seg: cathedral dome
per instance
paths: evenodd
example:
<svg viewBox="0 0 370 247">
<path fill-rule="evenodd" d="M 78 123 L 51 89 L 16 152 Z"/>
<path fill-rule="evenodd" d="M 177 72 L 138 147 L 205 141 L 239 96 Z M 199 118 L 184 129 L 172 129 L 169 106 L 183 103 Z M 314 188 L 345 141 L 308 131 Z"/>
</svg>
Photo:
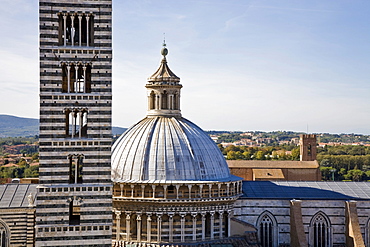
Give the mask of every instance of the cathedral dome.
<svg viewBox="0 0 370 247">
<path fill-rule="evenodd" d="M 218 148 L 208 135 L 203 132 L 197 125 L 183 118 L 168 117 L 160 116 L 154 117 L 150 116 L 145 118 L 133 126 L 128 130 L 118 139 L 113 147 L 112 154 L 112 178 L 114 182 L 125 181 L 149 181 L 153 182 L 186 181 L 218 181 L 233 180 L 224 157 Z"/>
<path fill-rule="evenodd" d="M 173 181 L 223 181 L 240 180 L 240 178 L 230 175 L 229 169 L 224 157 L 213 140 L 196 125 L 181 116 L 180 106 L 180 91 L 182 87 L 180 80 L 168 67 L 166 57 L 168 50 L 162 51 L 163 58 L 159 68 L 148 80 L 146 86 L 148 93 L 148 116 L 130 128 L 117 140 L 112 149 L 112 181 L 117 182 L 152 182 L 167 183 Z"/>
</svg>

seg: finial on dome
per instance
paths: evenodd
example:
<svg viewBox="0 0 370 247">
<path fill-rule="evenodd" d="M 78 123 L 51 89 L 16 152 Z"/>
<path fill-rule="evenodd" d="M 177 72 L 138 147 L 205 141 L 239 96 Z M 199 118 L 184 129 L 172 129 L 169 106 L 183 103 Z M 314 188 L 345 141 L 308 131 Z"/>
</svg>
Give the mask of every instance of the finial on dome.
<svg viewBox="0 0 370 247">
<path fill-rule="evenodd" d="M 166 47 L 165 37 L 165 33 L 163 33 L 164 36 L 163 47 L 161 51 L 161 53 L 165 58 L 168 53 L 168 49 Z"/>
</svg>

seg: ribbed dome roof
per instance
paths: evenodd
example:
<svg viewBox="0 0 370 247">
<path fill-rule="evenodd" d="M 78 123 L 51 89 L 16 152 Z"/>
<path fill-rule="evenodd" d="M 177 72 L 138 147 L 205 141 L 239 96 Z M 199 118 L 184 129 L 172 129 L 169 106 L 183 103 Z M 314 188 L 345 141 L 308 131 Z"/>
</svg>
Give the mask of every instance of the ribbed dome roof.
<svg viewBox="0 0 370 247">
<path fill-rule="evenodd" d="M 190 181 L 211 181 L 234 180 L 234 176 L 230 175 L 227 164 L 222 154 L 214 142 L 197 126 L 193 123 L 183 118 L 167 117 L 157 116 L 155 117 L 146 117 L 126 131 L 115 143 L 112 150 L 112 177 L 113 181 L 138 182 L 147 182 Z"/>
</svg>

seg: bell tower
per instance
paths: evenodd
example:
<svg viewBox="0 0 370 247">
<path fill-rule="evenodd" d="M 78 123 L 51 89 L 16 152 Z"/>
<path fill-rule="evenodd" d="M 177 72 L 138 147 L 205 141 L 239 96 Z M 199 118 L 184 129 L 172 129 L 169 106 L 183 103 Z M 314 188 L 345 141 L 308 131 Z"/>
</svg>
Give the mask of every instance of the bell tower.
<svg viewBox="0 0 370 247">
<path fill-rule="evenodd" d="M 317 143 L 316 142 L 316 135 L 312 134 L 301 134 L 300 137 L 300 161 L 312 161 L 316 160 L 317 149 L 316 148 Z"/>
<path fill-rule="evenodd" d="M 112 245 L 112 190 L 110 164 L 111 147 L 112 59 L 112 0 L 39 0 L 40 62 L 40 183 L 38 187 L 36 215 L 36 246 L 92 246 L 107 247 Z"/>
</svg>

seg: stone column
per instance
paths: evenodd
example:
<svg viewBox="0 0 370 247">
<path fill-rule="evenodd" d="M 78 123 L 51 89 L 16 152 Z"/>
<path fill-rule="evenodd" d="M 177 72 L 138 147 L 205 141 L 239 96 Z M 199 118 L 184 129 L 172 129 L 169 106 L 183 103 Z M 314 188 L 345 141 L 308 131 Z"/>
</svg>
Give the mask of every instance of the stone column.
<svg viewBox="0 0 370 247">
<path fill-rule="evenodd" d="M 63 32 L 64 38 L 64 46 L 66 46 L 66 41 L 67 39 L 66 34 L 67 36 L 67 31 L 66 22 L 67 16 L 64 12 L 63 16 L 64 30 L 63 29 L 64 34 Z"/>
<path fill-rule="evenodd" d="M 136 217 L 137 225 L 137 241 L 140 242 L 141 240 L 141 212 L 137 212 L 136 215 L 137 213 L 137 219 Z"/>
<path fill-rule="evenodd" d="M 188 185 L 189 193 L 189 199 L 191 199 L 192 187 L 192 185 Z"/>
<path fill-rule="evenodd" d="M 151 213 L 147 213 L 147 242 L 150 243 L 151 241 L 151 220 L 152 222 L 151 217 Z"/>
<path fill-rule="evenodd" d="M 83 80 L 84 84 L 83 82 L 84 87 L 83 92 L 86 93 L 86 86 L 87 82 L 86 77 L 86 70 L 87 68 L 85 64 L 83 67 L 83 73 L 84 77 Z"/>
<path fill-rule="evenodd" d="M 74 111 L 71 112 L 72 116 L 72 134 L 71 136 L 73 139 L 76 131 L 76 112 Z"/>
<path fill-rule="evenodd" d="M 78 15 L 79 23 L 79 45 L 81 48 L 82 44 L 82 34 L 81 36 L 82 32 L 82 27 L 81 29 L 82 25 L 82 15 Z"/>
<path fill-rule="evenodd" d="M 79 113 L 78 111 L 79 122 L 80 120 L 79 125 L 79 138 L 83 137 L 82 136 L 83 119 L 83 113 L 81 110 Z"/>
<path fill-rule="evenodd" d="M 230 184 L 228 183 L 226 184 L 227 188 L 227 196 L 230 196 Z"/>
<path fill-rule="evenodd" d="M 116 210 L 115 212 L 116 216 L 116 241 L 119 241 L 120 239 L 120 228 L 121 222 L 120 224 L 121 216 L 121 211 Z"/>
<path fill-rule="evenodd" d="M 213 239 L 214 239 L 214 216 L 215 212 L 213 211 L 211 212 L 210 213 L 210 228 L 211 226 L 210 232 L 211 230 L 210 234 L 210 238 Z"/>
<path fill-rule="evenodd" d="M 186 213 L 180 213 L 181 219 L 180 218 L 181 222 L 181 242 L 184 242 L 185 238 L 185 217 Z"/>
<path fill-rule="evenodd" d="M 89 15 L 86 15 L 86 37 L 87 35 L 86 40 L 86 46 L 89 47 L 89 17 L 90 19 Z"/>
<path fill-rule="evenodd" d="M 205 218 L 206 214 L 207 213 L 203 212 L 201 214 L 202 219 L 201 217 L 202 223 L 202 240 L 205 240 Z"/>
<path fill-rule="evenodd" d="M 157 104 L 158 108 L 156 109 L 161 110 L 162 108 L 162 95 L 160 94 L 158 94 L 158 106 Z"/>
<path fill-rule="evenodd" d="M 209 198 L 213 197 L 212 196 L 212 184 L 208 184 L 209 190 Z"/>
<path fill-rule="evenodd" d="M 131 185 L 131 198 L 135 197 L 134 196 L 134 185 Z"/>
<path fill-rule="evenodd" d="M 66 92 L 70 93 L 71 89 L 70 80 L 71 82 L 70 78 L 71 80 L 70 75 L 70 71 L 71 67 L 69 63 L 67 66 L 67 81 L 68 85 L 67 86 L 68 90 L 67 88 L 68 91 Z"/>
<path fill-rule="evenodd" d="M 120 196 L 123 197 L 124 195 L 123 193 L 124 189 L 123 191 L 124 185 L 122 184 L 120 184 L 120 191 L 121 189 Z"/>
<path fill-rule="evenodd" d="M 223 211 L 219 211 L 219 237 L 220 239 L 223 238 Z"/>
<path fill-rule="evenodd" d="M 162 218 L 162 214 L 157 214 L 157 242 L 161 242 L 161 234 Z"/>
<path fill-rule="evenodd" d="M 231 235 L 231 231 L 230 233 L 231 229 L 231 225 L 230 227 L 231 222 L 232 212 L 231 210 L 226 211 L 228 212 L 227 217 L 227 237 L 230 237 Z"/>
<path fill-rule="evenodd" d="M 126 240 L 129 241 L 130 241 L 130 233 L 131 231 L 130 226 L 131 214 L 130 212 L 126 212 Z"/>
<path fill-rule="evenodd" d="M 192 240 L 195 241 L 196 239 L 196 220 L 197 214 L 196 212 L 192 212 L 191 214 L 193 218 L 192 221 L 193 225 L 193 229 L 191 230 L 193 230 L 192 235 L 193 236 Z"/>
<path fill-rule="evenodd" d="M 200 198 L 203 198 L 203 194 L 202 189 L 203 191 L 203 185 L 201 184 L 199 185 L 200 191 Z"/>
<path fill-rule="evenodd" d="M 74 38 L 75 34 L 74 21 L 75 16 L 73 15 L 71 15 L 71 46 L 74 46 Z"/>
<path fill-rule="evenodd" d="M 174 217 L 173 213 L 172 213 L 168 215 L 169 217 L 169 242 L 173 242 L 173 215 Z"/>
<path fill-rule="evenodd" d="M 74 86 L 75 84 L 74 92 L 77 93 L 78 91 L 78 67 L 79 66 L 75 65 L 75 81 Z"/>
<path fill-rule="evenodd" d="M 152 185 L 152 192 L 153 190 L 152 194 L 152 198 L 155 198 L 155 192 L 156 186 L 154 185 Z"/>
<path fill-rule="evenodd" d="M 141 185 L 141 189 L 142 189 L 141 193 L 142 191 L 141 195 L 142 193 L 141 198 L 143 198 L 146 196 L 144 195 L 145 191 L 145 185 Z"/>
</svg>

